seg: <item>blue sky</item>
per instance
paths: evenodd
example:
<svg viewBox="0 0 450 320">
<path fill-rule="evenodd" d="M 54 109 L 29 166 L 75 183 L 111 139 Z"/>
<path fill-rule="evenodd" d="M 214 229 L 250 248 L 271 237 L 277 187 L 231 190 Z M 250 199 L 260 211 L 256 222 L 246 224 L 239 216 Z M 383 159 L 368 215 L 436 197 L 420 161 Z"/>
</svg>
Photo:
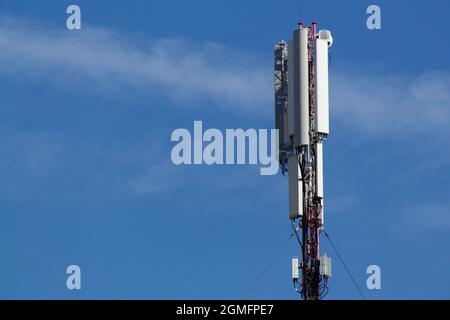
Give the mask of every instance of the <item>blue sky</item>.
<svg viewBox="0 0 450 320">
<path fill-rule="evenodd" d="M 194 120 L 202 120 L 205 127 L 224 128 L 269 128 L 273 126 L 272 64 L 274 42 L 281 38 L 288 39 L 298 20 L 296 1 L 76 1 L 82 11 L 82 31 L 68 31 L 65 26 L 67 1 L 0 1 L 0 197 L 0 298 L 191 298 L 241 298 L 291 232 L 287 211 L 287 179 L 282 176 L 259 176 L 259 166 L 176 166 L 171 164 L 171 132 L 178 127 L 192 129 Z M 347 1 L 343 4 L 332 1 L 300 2 L 300 12 L 305 23 L 317 18 L 320 27 L 333 31 L 330 73 L 331 132 L 325 148 L 325 201 L 326 227 L 368 299 L 450 298 L 449 254 L 450 230 L 450 153 L 448 148 L 450 109 L 450 48 L 446 33 L 450 29 L 448 1 L 424 1 Z M 299 252 L 293 239 L 250 294 L 249 298 L 296 299 L 291 280 L 290 259 Z M 328 299 L 359 299 L 359 295 L 324 237 L 322 250 L 333 258 L 333 276 Z M 72 263 L 82 267 L 82 291 L 67 291 L 65 268 Z M 366 27 L 366 7 L 374 2 L 382 9 L 382 30 L 370 32 Z M 366 290 L 366 268 L 373 263 L 382 267 L 382 290 Z"/>
</svg>

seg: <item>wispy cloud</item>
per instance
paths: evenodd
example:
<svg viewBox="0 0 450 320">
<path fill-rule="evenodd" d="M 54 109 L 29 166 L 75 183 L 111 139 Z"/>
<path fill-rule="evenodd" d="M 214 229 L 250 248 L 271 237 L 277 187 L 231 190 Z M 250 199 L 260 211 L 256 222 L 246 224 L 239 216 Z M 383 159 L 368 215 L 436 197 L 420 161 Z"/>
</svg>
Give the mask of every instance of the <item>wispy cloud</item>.
<svg viewBox="0 0 450 320">
<path fill-rule="evenodd" d="M 446 231 L 450 230 L 450 205 L 448 204 L 437 202 L 430 202 L 426 203 L 419 204 L 413 207 L 410 207 L 404 210 L 402 216 L 404 224 L 405 223 L 416 230 L 421 230 L 426 231 L 430 230 L 439 231 Z"/>
<path fill-rule="evenodd" d="M 61 136 L 43 131 L 25 131 L 17 132 L 0 128 L 0 165 L 1 169 L 0 176 L 3 183 L 5 178 L 18 173 L 32 178 L 43 174 L 56 163 L 61 156 L 64 150 L 63 141 Z"/>
<path fill-rule="evenodd" d="M 58 165 L 63 158 L 64 149 L 63 138 L 61 135 L 51 133 L 43 131 L 13 131 L 9 129 L 0 128 L 0 199 L 25 199 L 38 190 L 42 191 L 46 189 L 47 185 L 43 182 L 48 179 L 47 173 L 58 170 Z"/>
<path fill-rule="evenodd" d="M 173 167 L 166 160 L 166 154 L 161 152 L 154 143 L 143 137 L 139 140 L 135 139 L 132 143 L 126 139 L 84 141 L 55 132 L 31 130 L 27 131 L 6 129 L 0 126 L 0 199 L 28 201 L 34 202 L 61 201 L 66 201 L 74 195 L 79 199 L 86 202 L 97 202 L 106 199 L 120 199 L 125 197 L 158 194 L 176 186 Z"/>
<path fill-rule="evenodd" d="M 102 29 L 87 26 L 80 32 L 58 31 L 11 18 L 0 17 L 0 69 L 12 71 L 17 74 L 63 80 L 70 86 L 74 84 L 70 76 L 81 77 L 102 86 L 128 86 L 156 94 L 161 92 L 170 98 L 196 100 L 217 103 L 221 106 L 231 108 L 235 111 L 244 111 L 258 107 L 271 101 L 272 94 L 271 85 L 271 69 L 266 70 L 253 59 L 238 50 L 230 50 L 214 43 L 191 43 L 178 39 L 164 39 L 154 40 L 143 46 L 127 40 L 125 36 Z"/>
<path fill-rule="evenodd" d="M 82 79 L 94 88 L 110 87 L 115 88 L 124 86 L 152 94 L 161 94 L 178 101 L 211 102 L 231 112 L 246 112 L 253 115 L 263 113 L 267 118 L 272 117 L 273 90 L 272 85 L 272 61 L 263 63 L 253 55 L 210 42 L 197 43 L 179 39 L 155 39 L 143 45 L 139 39 L 131 40 L 126 35 L 84 25 L 82 32 L 70 32 L 66 30 L 57 30 L 18 19 L 0 17 L 0 72 L 17 77 L 35 77 L 71 87 L 74 79 Z M 343 125 L 351 132 L 362 136 L 389 137 L 415 137 L 422 134 L 446 137 L 450 134 L 450 73 L 446 71 L 430 71 L 417 75 L 375 74 L 365 71 L 336 70 L 332 67 L 330 87 L 332 126 Z M 158 193 L 173 186 L 160 183 L 164 168 L 157 167 L 153 169 L 146 164 L 140 164 L 141 172 L 130 174 L 130 181 L 127 185 L 131 191 L 140 194 Z M 49 149 L 49 143 L 31 143 L 19 160 L 37 168 L 54 160 L 54 154 L 61 153 L 62 143 L 58 142 L 58 149 Z M 433 157 L 440 165 L 448 163 L 448 151 L 439 146 Z M 11 155 L 10 145 L 2 144 L 0 151 Z M 29 137 L 15 144 L 19 146 L 33 139 Z M 427 142 L 427 148 L 434 147 Z"/>
<path fill-rule="evenodd" d="M 331 93 L 332 109 L 331 113 L 340 122 L 351 128 L 357 129 L 366 135 L 379 136 L 400 136 L 432 133 L 437 136 L 441 134 L 449 135 L 450 131 L 449 121 L 450 117 L 450 73 L 442 71 L 431 71 L 415 76 L 408 77 L 392 74 L 376 75 L 369 72 L 361 73 L 339 73 L 332 76 L 332 86 Z"/>
<path fill-rule="evenodd" d="M 178 180 L 176 173 L 173 169 L 175 167 L 165 164 L 159 164 L 150 166 L 137 174 L 136 176 L 129 178 L 127 186 L 128 191 L 137 196 L 146 196 L 156 194 L 167 191 L 173 189 L 180 184 L 180 179 L 178 174 Z"/>
<path fill-rule="evenodd" d="M 216 43 L 206 42 L 201 43 L 177 39 L 154 39 L 142 45 L 142 39 L 131 40 L 125 35 L 98 28 L 87 26 L 80 32 L 59 31 L 16 19 L 0 17 L 0 70 L 11 71 L 15 74 L 46 78 L 59 83 L 66 82 L 68 86 L 73 86 L 73 78 L 81 77 L 100 87 L 129 87 L 153 94 L 162 94 L 179 102 L 211 102 L 229 111 L 271 116 L 273 98 L 272 61 L 261 62 L 257 55 L 246 53 L 234 48 L 228 48 Z M 349 128 L 365 135 L 380 136 L 431 133 L 448 135 L 449 131 L 448 121 L 450 114 L 450 73 L 446 71 L 432 71 L 413 76 L 390 74 L 373 74 L 369 71 L 353 72 L 333 70 L 331 74 L 331 113 L 337 121 Z"/>
</svg>

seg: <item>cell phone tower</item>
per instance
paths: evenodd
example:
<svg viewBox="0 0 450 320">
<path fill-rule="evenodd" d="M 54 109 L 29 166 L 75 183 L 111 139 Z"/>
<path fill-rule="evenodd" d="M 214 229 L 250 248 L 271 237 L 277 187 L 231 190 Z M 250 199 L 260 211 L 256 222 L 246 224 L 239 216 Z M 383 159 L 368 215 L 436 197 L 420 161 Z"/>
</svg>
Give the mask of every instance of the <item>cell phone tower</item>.
<svg viewBox="0 0 450 320">
<path fill-rule="evenodd" d="M 275 125 L 279 132 L 279 157 L 282 175 L 288 173 L 289 197 L 289 218 L 292 223 L 293 231 L 301 247 L 301 262 L 295 256 L 292 260 L 292 274 L 295 288 L 304 300 L 317 300 L 323 298 L 328 290 L 328 281 L 331 276 L 331 259 L 325 255 L 320 256 L 320 238 L 324 223 L 323 150 L 323 145 L 329 133 L 328 51 L 334 41 L 329 30 L 317 30 L 317 23 L 313 22 L 310 26 L 304 26 L 301 22 L 293 33 L 293 40 L 286 42 L 281 40 L 275 44 L 275 64 L 274 68 L 275 90 Z M 299 280 L 299 270 L 302 276 Z"/>
</svg>

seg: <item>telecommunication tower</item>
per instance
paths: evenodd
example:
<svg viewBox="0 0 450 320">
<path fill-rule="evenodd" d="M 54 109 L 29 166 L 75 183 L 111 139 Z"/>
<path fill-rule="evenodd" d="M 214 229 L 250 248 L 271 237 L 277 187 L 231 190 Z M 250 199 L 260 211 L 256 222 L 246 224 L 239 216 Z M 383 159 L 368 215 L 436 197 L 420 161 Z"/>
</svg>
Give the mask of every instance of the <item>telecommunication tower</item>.
<svg viewBox="0 0 450 320">
<path fill-rule="evenodd" d="M 317 25 L 314 21 L 310 26 L 304 26 L 301 22 L 293 33 L 293 39 L 287 42 L 279 41 L 275 46 L 274 78 L 275 82 L 275 126 L 279 131 L 279 156 L 281 172 L 288 175 L 289 195 L 289 218 L 301 248 L 301 258 L 292 258 L 292 275 L 295 288 L 304 300 L 319 300 L 328 292 L 328 281 L 331 276 L 331 259 L 325 255 L 320 256 L 320 237 L 324 222 L 323 152 L 323 145 L 329 133 L 328 51 L 334 41 L 329 30 L 317 30 Z"/>
</svg>

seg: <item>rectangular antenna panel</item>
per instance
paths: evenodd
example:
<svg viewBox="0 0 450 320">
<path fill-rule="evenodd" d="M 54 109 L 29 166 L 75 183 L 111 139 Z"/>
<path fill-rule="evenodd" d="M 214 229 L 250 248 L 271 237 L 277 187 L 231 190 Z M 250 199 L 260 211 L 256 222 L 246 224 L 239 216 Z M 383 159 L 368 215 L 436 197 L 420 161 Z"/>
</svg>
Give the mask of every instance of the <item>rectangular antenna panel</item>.
<svg viewBox="0 0 450 320">
<path fill-rule="evenodd" d="M 292 220 L 297 218 L 301 216 L 303 211 L 303 186 L 300 168 L 299 165 L 298 160 L 296 155 L 290 155 L 288 161 L 288 169 L 289 191 L 289 218 Z"/>
<path fill-rule="evenodd" d="M 296 92 L 294 84 L 295 64 L 295 59 L 294 44 L 291 40 L 288 44 L 288 132 L 289 136 L 295 136 L 295 108 L 296 102 L 295 102 L 298 92 Z"/>
<path fill-rule="evenodd" d="M 293 280 L 297 280 L 299 277 L 299 261 L 297 257 L 293 257 L 292 260 L 292 278 Z"/>
<path fill-rule="evenodd" d="M 309 145 L 309 71 L 308 64 L 309 66 L 308 57 L 308 29 L 306 28 L 294 30 L 293 36 L 294 48 L 294 88 L 295 86 L 294 93 L 298 98 L 295 102 L 295 126 L 296 124 L 295 133 L 295 145 Z"/>
<path fill-rule="evenodd" d="M 329 134 L 329 90 L 328 67 L 328 40 L 322 39 L 316 39 L 315 44 L 315 57 L 314 61 L 315 65 L 315 75 L 316 103 L 317 109 L 316 122 L 317 132 L 327 135 Z"/>
</svg>

